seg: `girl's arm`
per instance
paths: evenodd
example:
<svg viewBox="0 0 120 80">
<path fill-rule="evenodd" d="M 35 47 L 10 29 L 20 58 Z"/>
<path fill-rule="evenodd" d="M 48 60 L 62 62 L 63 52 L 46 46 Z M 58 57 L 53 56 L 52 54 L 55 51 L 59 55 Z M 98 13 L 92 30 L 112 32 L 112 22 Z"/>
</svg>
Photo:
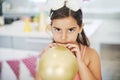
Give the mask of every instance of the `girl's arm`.
<svg viewBox="0 0 120 80">
<path fill-rule="evenodd" d="M 76 44 L 67 44 L 67 48 L 69 48 L 76 56 L 78 62 L 79 68 L 79 72 L 81 80 L 102 80 L 101 75 L 101 70 L 100 65 L 101 67 L 100 62 L 100 60 L 98 55 L 96 51 L 90 48 L 88 48 L 89 50 L 88 49 L 89 53 L 89 63 L 87 66 L 82 59 L 81 55 L 79 54 L 81 54 L 79 46 Z"/>
<path fill-rule="evenodd" d="M 38 76 L 38 72 L 35 77 L 35 80 L 41 80 L 39 74 Z"/>
<path fill-rule="evenodd" d="M 100 60 L 98 55 L 97 52 L 92 49 L 91 48 L 90 53 L 91 57 L 90 55 L 90 61 L 88 67 L 86 66 L 84 62 L 80 60 L 79 65 L 79 71 L 81 78 L 81 80 L 102 80 L 101 73 L 101 69 Z"/>
</svg>

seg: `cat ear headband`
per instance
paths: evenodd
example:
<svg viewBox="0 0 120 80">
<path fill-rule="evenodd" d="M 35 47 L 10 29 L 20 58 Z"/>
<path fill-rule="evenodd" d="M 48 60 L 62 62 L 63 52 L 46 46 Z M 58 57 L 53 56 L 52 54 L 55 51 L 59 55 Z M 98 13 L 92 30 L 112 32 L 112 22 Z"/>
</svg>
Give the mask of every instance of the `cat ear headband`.
<svg viewBox="0 0 120 80">
<path fill-rule="evenodd" d="M 52 5 L 50 5 L 52 10 L 56 10 L 63 7 L 64 6 L 65 6 L 74 11 L 76 11 L 80 9 L 80 0 L 50 0 L 50 4 Z"/>
</svg>

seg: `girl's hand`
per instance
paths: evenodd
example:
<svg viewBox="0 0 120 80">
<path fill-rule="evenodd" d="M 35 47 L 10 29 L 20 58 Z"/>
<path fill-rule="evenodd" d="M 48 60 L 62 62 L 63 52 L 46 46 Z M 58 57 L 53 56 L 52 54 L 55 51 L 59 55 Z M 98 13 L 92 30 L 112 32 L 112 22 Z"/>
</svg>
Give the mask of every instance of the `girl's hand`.
<svg viewBox="0 0 120 80">
<path fill-rule="evenodd" d="M 41 52 L 40 56 L 42 56 L 42 54 L 50 48 L 57 46 L 57 44 L 55 43 L 51 43 L 47 46 L 49 47 L 47 47 Z"/>
<path fill-rule="evenodd" d="M 53 47 L 58 46 L 57 43 L 50 43 L 48 47 L 48 48 L 52 48 Z"/>
<path fill-rule="evenodd" d="M 66 46 L 76 57 L 78 61 L 78 62 L 82 60 L 81 56 L 81 52 L 79 47 L 78 44 L 67 44 Z"/>
<path fill-rule="evenodd" d="M 56 43 L 51 43 L 51 45 L 50 43 L 48 47 L 51 48 L 57 46 L 62 46 L 66 47 L 66 44 Z"/>
<path fill-rule="evenodd" d="M 47 48 L 46 47 L 44 51 L 48 50 L 49 48 L 53 48 L 53 47 L 57 46 L 57 43 L 50 43 Z"/>
<path fill-rule="evenodd" d="M 78 44 L 72 44 L 68 43 L 70 44 L 66 44 L 54 43 L 50 43 L 49 45 L 44 51 L 48 50 L 50 48 L 57 46 L 63 46 L 69 49 L 76 57 L 78 61 L 81 61 L 82 60 L 81 56 L 81 52 L 79 47 Z"/>
</svg>

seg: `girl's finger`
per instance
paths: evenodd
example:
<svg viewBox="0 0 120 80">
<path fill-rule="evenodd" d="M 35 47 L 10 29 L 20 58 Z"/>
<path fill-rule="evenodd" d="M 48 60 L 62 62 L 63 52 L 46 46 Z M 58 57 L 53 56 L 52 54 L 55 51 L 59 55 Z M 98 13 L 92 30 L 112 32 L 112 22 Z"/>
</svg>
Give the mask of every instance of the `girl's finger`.
<svg viewBox="0 0 120 80">
<path fill-rule="evenodd" d="M 62 46 L 66 47 L 66 44 L 56 43 L 58 46 Z"/>
<path fill-rule="evenodd" d="M 66 46 L 68 49 L 77 48 L 79 49 L 78 45 L 74 44 L 67 44 Z"/>
<path fill-rule="evenodd" d="M 57 46 L 57 44 L 56 43 L 52 43 L 50 44 L 49 45 L 50 48 Z"/>
</svg>

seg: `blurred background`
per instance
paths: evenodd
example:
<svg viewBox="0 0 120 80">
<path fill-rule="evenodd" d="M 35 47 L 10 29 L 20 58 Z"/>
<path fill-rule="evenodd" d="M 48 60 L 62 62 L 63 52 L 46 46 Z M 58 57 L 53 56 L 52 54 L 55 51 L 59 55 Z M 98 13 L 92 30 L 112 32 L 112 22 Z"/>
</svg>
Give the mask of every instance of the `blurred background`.
<svg viewBox="0 0 120 80">
<path fill-rule="evenodd" d="M 50 22 L 49 17 L 49 7 L 47 6 L 48 0 L 0 0 L 0 80 L 15 80 L 19 77 L 19 80 L 34 80 L 34 76 L 31 75 L 32 72 L 31 72 L 30 68 L 25 66 L 22 62 L 23 59 L 27 59 L 31 56 L 37 56 L 51 41 L 52 43 L 52 36 L 49 27 Z M 103 80 L 120 80 L 120 68 L 119 70 L 120 64 L 120 1 L 118 0 L 84 0 L 80 3 L 83 14 L 83 20 L 85 24 L 85 27 L 84 27 L 86 34 L 88 37 L 91 43 L 91 47 L 97 50 L 101 60 L 101 68 Z M 13 61 L 13 64 L 18 66 L 15 62 L 16 59 L 20 63 L 19 72 L 17 71 L 18 67 L 17 68 L 7 63 L 7 61 Z"/>
</svg>

